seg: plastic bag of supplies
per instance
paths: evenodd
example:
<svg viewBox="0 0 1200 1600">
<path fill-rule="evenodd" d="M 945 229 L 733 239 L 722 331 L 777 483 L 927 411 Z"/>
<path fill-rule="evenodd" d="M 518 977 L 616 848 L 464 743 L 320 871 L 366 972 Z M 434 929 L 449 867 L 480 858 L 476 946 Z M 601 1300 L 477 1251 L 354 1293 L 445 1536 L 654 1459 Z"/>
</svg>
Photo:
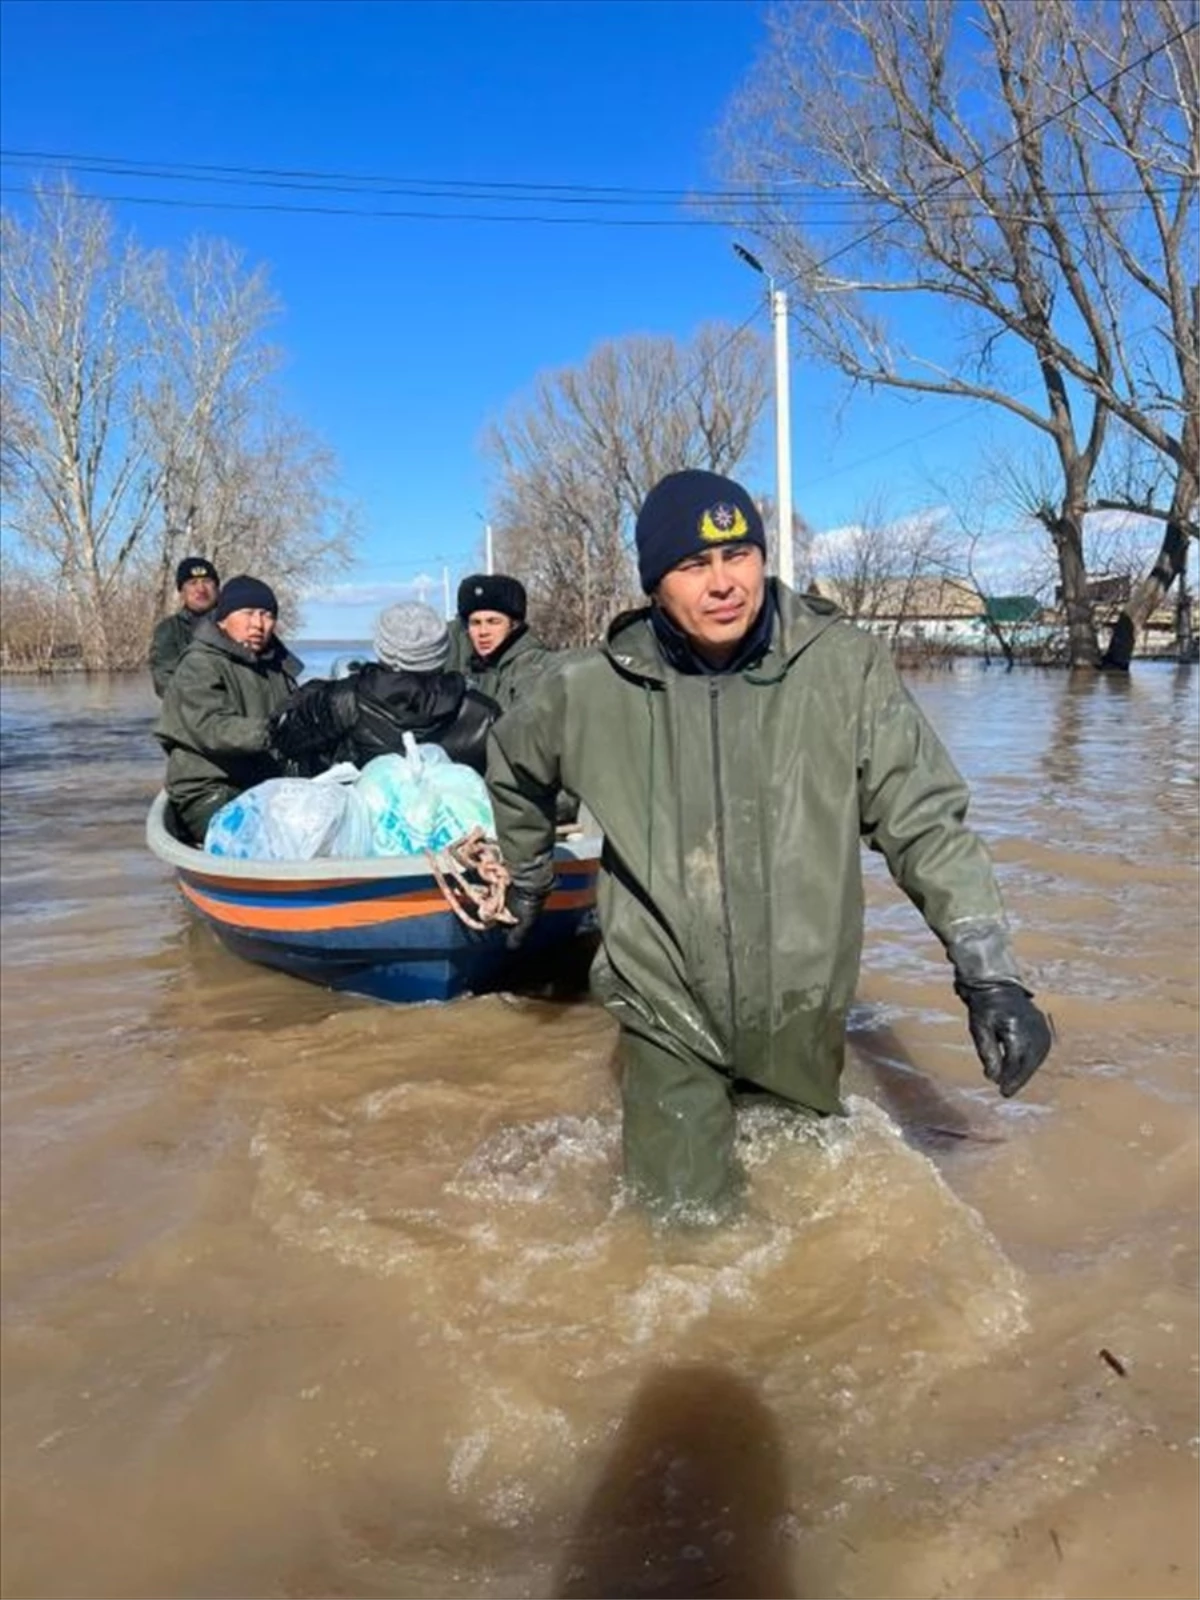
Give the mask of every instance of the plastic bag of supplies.
<svg viewBox="0 0 1200 1600">
<path fill-rule="evenodd" d="M 340 771 L 336 768 L 314 780 L 282 778 L 266 780 L 227 802 L 211 819 L 204 839 L 207 853 L 242 860 L 302 861 L 325 857 L 349 859 L 371 856 L 371 820 L 354 783 L 346 780 L 358 776 L 352 767 Z"/>
<path fill-rule="evenodd" d="M 373 758 L 364 768 L 355 787 L 371 820 L 373 853 L 381 855 L 413 855 L 428 850 L 439 851 L 479 826 L 490 835 L 495 829 L 486 784 L 472 768 L 451 761 L 444 750 L 436 744 L 418 745 L 411 733 L 404 736 L 405 755 L 390 753 Z"/>
</svg>

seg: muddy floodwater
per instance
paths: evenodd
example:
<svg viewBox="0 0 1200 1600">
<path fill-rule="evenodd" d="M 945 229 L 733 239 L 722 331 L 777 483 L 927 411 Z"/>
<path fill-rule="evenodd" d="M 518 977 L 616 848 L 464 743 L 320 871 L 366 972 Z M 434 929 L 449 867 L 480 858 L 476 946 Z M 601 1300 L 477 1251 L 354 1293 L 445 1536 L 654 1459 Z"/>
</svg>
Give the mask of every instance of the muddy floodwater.
<svg viewBox="0 0 1200 1600">
<path fill-rule="evenodd" d="M 168 872 L 144 851 L 143 818 L 160 773 L 147 682 L 3 684 L 3 1591 L 6 1596 L 769 1597 L 1195 1597 L 1197 1572 L 1197 671 L 1139 664 L 1130 680 L 962 668 L 909 681 L 974 788 L 973 819 L 993 850 L 1025 964 L 1058 1029 L 1055 1056 L 1020 1099 L 1002 1103 L 982 1078 L 940 949 L 876 862 L 870 863 L 868 936 L 847 1081 L 849 1117 L 814 1129 L 756 1109 L 740 1130 L 751 1200 L 741 1222 L 714 1233 L 657 1233 L 620 1201 L 614 1031 L 598 1007 L 497 996 L 404 1010 L 336 996 L 240 962 L 190 921 Z"/>
</svg>

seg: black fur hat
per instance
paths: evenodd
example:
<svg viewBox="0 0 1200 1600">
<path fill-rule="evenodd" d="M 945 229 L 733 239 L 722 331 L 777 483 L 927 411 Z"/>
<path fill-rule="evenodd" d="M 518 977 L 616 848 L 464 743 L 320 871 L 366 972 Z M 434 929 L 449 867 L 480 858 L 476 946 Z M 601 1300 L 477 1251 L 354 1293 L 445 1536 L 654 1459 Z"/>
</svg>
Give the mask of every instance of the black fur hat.
<svg viewBox="0 0 1200 1600">
<path fill-rule="evenodd" d="M 472 613 L 479 611 L 493 611 L 507 616 L 519 623 L 525 621 L 527 601 L 525 587 L 514 577 L 502 574 L 474 574 L 464 579 L 459 587 L 457 597 L 457 612 L 464 625 Z"/>
</svg>

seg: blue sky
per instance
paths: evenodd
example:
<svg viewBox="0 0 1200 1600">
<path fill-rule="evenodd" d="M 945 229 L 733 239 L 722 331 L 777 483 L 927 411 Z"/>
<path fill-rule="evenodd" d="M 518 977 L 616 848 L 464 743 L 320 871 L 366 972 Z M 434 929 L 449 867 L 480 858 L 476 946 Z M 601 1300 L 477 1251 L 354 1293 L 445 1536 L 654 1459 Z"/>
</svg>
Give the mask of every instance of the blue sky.
<svg viewBox="0 0 1200 1600">
<path fill-rule="evenodd" d="M 0 58 L 0 133 L 4 147 L 136 160 L 391 176 L 408 181 L 715 188 L 714 129 L 763 41 L 762 7 L 753 0 L 436 0 L 242 3 L 5 0 Z M 220 234 L 268 265 L 286 311 L 274 333 L 289 355 L 283 378 L 287 403 L 337 451 L 345 493 L 361 508 L 363 534 L 353 571 L 305 603 L 305 633 L 326 637 L 364 637 L 377 610 L 416 578 L 457 580 L 480 563 L 490 470 L 479 446 L 486 427 L 545 370 L 579 363 L 603 340 L 645 332 L 689 338 L 707 318 L 739 323 L 761 306 L 760 329 L 768 329 L 761 282 L 733 257 L 727 228 L 556 225 L 469 219 L 334 216 L 239 208 L 279 202 L 278 190 L 98 176 L 74 180 L 91 193 L 157 195 L 186 205 L 114 205 L 119 219 L 148 244 L 175 246 L 196 232 Z M 934 398 L 862 397 L 836 422 L 837 384 L 827 373 L 792 367 L 793 476 L 795 504 L 819 530 L 847 524 L 878 494 L 898 516 L 937 498 L 930 481 L 957 472 L 974 449 L 1003 430 L 993 414 Z M 753 489 L 773 489 L 771 415 L 744 476 Z M 454 201 L 407 196 L 369 202 L 378 208 L 464 212 Z M 20 207 L 29 171 L 5 167 L 5 204 Z M 354 199 L 295 191 L 290 202 L 354 206 Z M 494 209 L 562 216 L 567 209 L 534 202 Z"/>
</svg>

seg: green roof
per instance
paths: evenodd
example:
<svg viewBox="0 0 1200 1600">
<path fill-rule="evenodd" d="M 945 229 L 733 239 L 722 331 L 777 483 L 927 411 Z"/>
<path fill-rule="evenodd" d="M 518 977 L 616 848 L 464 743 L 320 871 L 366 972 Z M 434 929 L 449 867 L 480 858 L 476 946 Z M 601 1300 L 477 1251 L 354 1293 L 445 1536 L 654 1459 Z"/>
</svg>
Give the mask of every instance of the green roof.
<svg viewBox="0 0 1200 1600">
<path fill-rule="evenodd" d="M 988 596 L 985 601 L 987 620 L 996 623 L 1016 623 L 1032 621 L 1039 615 L 1041 608 L 1040 602 L 1034 597 L 1016 595 L 1018 596 Z"/>
</svg>

